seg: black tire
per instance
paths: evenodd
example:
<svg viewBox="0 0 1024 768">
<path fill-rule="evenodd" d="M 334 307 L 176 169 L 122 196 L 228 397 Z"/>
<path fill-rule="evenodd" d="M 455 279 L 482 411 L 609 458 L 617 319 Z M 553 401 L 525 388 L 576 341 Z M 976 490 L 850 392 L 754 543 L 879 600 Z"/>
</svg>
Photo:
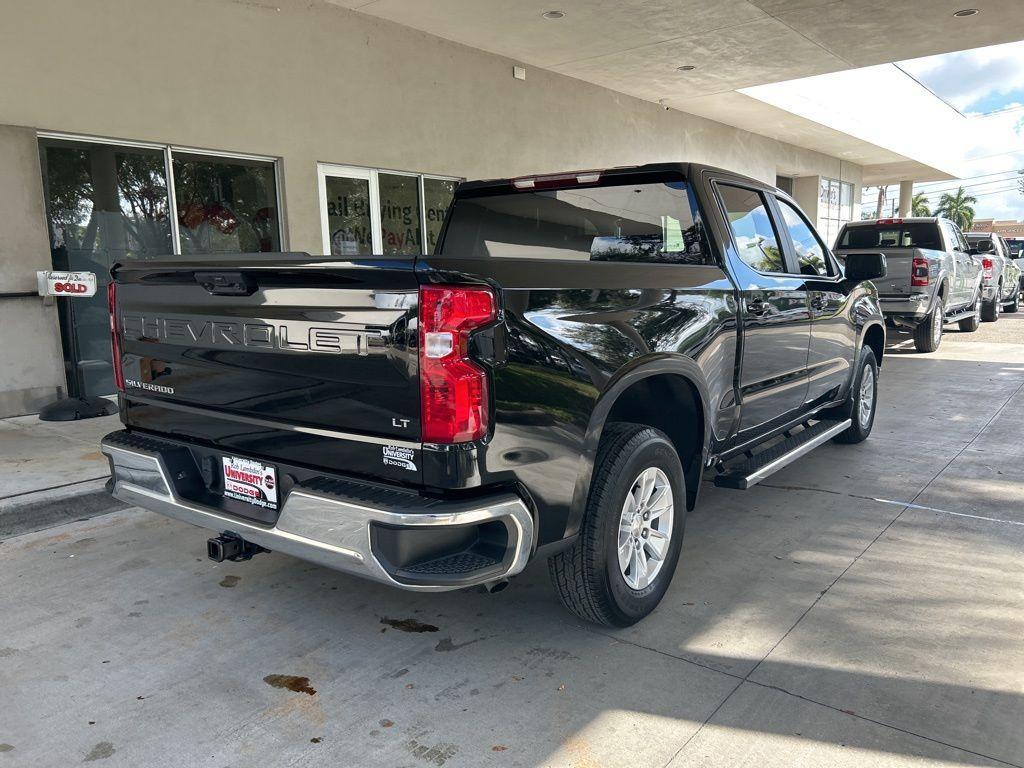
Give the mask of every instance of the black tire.
<svg viewBox="0 0 1024 768">
<path fill-rule="evenodd" d="M 662 432 L 642 425 L 615 422 L 607 427 L 599 445 L 588 502 L 579 537 L 573 546 L 549 558 L 549 572 L 561 600 L 568 609 L 583 619 L 604 625 L 621 627 L 630 626 L 651 613 L 661 601 L 674 575 L 682 543 L 686 511 L 686 484 L 679 458 L 671 442 Z M 620 519 L 626 499 L 639 475 L 649 467 L 659 468 L 667 477 L 673 498 L 672 530 L 661 567 L 647 587 L 636 591 L 628 585 L 619 566 L 618 552 Z"/>
<path fill-rule="evenodd" d="M 870 435 L 877 410 L 878 396 L 878 366 L 873 351 L 867 347 L 863 347 L 859 356 L 859 363 L 847 403 L 832 413 L 837 418 L 850 418 L 852 422 L 851 426 L 833 438 L 835 442 L 845 444 L 854 444 L 862 442 Z M 862 386 L 866 375 L 870 375 L 870 402 L 864 397 L 866 388 Z"/>
<path fill-rule="evenodd" d="M 973 333 L 979 328 L 981 319 L 981 298 L 980 293 L 976 297 L 974 307 L 975 310 L 971 317 L 958 322 L 959 329 L 963 332 Z"/>
<path fill-rule="evenodd" d="M 1012 300 L 1003 306 L 1003 311 L 1010 314 L 1018 312 L 1019 306 L 1020 295 L 1019 291 L 1014 291 Z"/>
<path fill-rule="evenodd" d="M 942 332 L 942 327 L 944 323 L 944 306 L 940 297 L 936 302 L 935 306 L 923 321 L 914 328 L 913 337 L 915 347 L 918 352 L 928 353 L 936 351 L 941 344 Z M 939 326 L 936 332 L 936 322 Z"/>
<path fill-rule="evenodd" d="M 981 316 L 982 321 L 987 322 L 996 322 L 999 317 L 1001 309 L 1001 286 L 996 287 L 996 294 L 992 301 L 988 302 L 983 302 Z"/>
</svg>

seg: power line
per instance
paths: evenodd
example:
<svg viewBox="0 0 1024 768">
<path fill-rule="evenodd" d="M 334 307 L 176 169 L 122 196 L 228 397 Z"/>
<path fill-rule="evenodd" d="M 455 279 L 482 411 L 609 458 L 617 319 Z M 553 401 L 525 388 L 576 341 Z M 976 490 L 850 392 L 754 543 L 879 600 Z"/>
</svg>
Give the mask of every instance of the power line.
<svg viewBox="0 0 1024 768">
<path fill-rule="evenodd" d="M 972 184 L 959 184 L 952 186 L 928 189 L 920 189 L 915 186 L 914 190 L 914 194 L 930 194 L 956 191 L 961 187 L 968 191 L 973 189 L 995 184 L 1001 184 L 1017 180 L 1017 178 L 1024 178 L 1024 176 L 1018 176 L 1015 170 L 1012 176 L 1007 176 L 1006 178 L 994 179 L 990 181 L 979 182 Z M 884 199 L 899 199 L 899 192 L 890 195 L 887 191 Z"/>
<path fill-rule="evenodd" d="M 973 176 L 963 177 L 960 181 L 967 181 L 980 178 L 987 178 L 993 176 L 999 176 L 1009 174 L 1017 174 L 1019 169 L 1014 169 L 1005 171 Z M 949 180 L 944 181 L 921 182 L 919 186 L 923 186 L 931 184 L 948 184 Z"/>
</svg>

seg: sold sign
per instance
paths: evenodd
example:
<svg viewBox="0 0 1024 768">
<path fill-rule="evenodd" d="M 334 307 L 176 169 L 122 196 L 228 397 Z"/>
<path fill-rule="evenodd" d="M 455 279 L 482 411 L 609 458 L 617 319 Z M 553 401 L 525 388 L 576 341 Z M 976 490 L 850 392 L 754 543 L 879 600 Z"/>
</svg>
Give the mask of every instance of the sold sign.
<svg viewBox="0 0 1024 768">
<path fill-rule="evenodd" d="M 95 296 L 97 289 L 97 281 L 96 274 L 92 272 L 68 272 L 42 271 L 37 273 L 37 281 L 40 295 L 47 296 L 86 297 Z"/>
</svg>

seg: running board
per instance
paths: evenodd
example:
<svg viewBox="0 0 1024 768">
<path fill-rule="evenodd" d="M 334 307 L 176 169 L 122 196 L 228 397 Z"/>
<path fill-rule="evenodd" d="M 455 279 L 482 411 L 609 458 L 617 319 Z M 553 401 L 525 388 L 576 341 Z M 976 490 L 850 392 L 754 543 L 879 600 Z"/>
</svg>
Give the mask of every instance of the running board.
<svg viewBox="0 0 1024 768">
<path fill-rule="evenodd" d="M 973 317 L 975 313 L 974 306 L 953 314 L 946 314 L 944 322 L 946 324 L 956 322 Z"/>
<path fill-rule="evenodd" d="M 853 420 L 847 419 L 840 422 L 829 420 L 820 421 L 777 444 L 759 453 L 753 455 L 742 463 L 716 476 L 713 483 L 719 487 L 741 490 L 746 490 L 788 465 L 851 426 Z"/>
</svg>

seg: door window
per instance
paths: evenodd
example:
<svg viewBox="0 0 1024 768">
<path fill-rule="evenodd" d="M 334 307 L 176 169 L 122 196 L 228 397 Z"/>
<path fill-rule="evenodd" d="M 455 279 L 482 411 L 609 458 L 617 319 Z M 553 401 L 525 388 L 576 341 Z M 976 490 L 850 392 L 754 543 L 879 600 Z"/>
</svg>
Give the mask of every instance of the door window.
<svg viewBox="0 0 1024 768">
<path fill-rule="evenodd" d="M 801 274 L 820 276 L 827 276 L 832 275 L 825 247 L 815 233 L 796 209 L 789 203 L 782 199 L 777 199 L 783 222 L 789 232 Z"/>
<path fill-rule="evenodd" d="M 776 232 L 768 211 L 766 200 L 759 191 L 723 184 L 719 186 L 719 193 L 727 215 L 739 255 L 742 261 L 752 268 L 763 273 L 787 273 L 783 255 Z"/>
</svg>

